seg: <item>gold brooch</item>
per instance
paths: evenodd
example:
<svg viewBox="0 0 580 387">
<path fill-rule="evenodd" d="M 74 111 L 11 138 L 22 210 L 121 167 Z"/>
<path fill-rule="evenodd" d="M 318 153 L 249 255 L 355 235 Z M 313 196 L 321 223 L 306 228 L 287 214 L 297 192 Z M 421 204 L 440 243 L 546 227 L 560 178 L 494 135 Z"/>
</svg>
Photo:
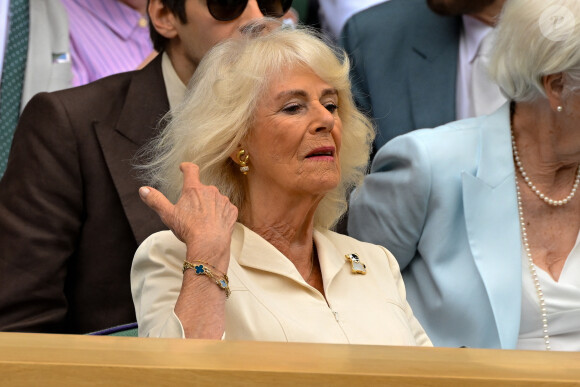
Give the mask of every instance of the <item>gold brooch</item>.
<svg viewBox="0 0 580 387">
<path fill-rule="evenodd" d="M 351 263 L 351 269 L 353 273 L 358 274 L 366 274 L 366 265 L 360 261 L 359 256 L 355 253 L 345 254 L 345 259 Z"/>
</svg>

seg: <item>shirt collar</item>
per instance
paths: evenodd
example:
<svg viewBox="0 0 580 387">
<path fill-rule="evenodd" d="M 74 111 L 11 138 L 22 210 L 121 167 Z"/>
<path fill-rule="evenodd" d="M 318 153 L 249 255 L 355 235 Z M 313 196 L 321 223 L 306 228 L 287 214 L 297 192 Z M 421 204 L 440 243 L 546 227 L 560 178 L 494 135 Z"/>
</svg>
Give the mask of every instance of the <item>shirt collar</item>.
<svg viewBox="0 0 580 387">
<path fill-rule="evenodd" d="M 167 95 L 170 107 L 170 109 L 173 109 L 183 101 L 186 91 L 186 86 L 181 80 L 177 74 L 173 66 L 169 57 L 166 52 L 162 52 L 162 64 L 161 62 L 163 78 L 165 82 Z"/>
<path fill-rule="evenodd" d="M 487 34 L 493 30 L 493 27 L 486 24 L 475 18 L 468 15 L 463 15 L 463 24 L 465 36 L 466 47 L 467 51 L 466 52 L 469 63 L 472 63 L 476 56 L 479 50 L 481 43 Z"/>
<path fill-rule="evenodd" d="M 142 19 L 146 20 L 139 12 L 120 1 L 116 0 L 72 0 L 79 6 L 83 8 L 88 12 L 95 16 L 99 21 L 105 25 L 118 36 L 125 40 L 129 38 L 135 29 L 140 28 L 146 28 L 147 26 L 140 26 L 140 22 L 143 23 Z"/>
<path fill-rule="evenodd" d="M 293 263 L 270 243 L 261 236 L 240 223 L 236 223 L 232 240 L 231 251 L 240 266 L 251 268 L 278 274 L 292 279 L 300 284 L 305 285 L 305 281 L 297 270 Z M 316 247 L 325 289 L 327 289 L 331 282 L 341 269 L 343 270 L 348 263 L 345 260 L 345 252 L 339 250 L 328 236 L 330 231 L 320 228 L 313 229 L 313 239 Z"/>
</svg>

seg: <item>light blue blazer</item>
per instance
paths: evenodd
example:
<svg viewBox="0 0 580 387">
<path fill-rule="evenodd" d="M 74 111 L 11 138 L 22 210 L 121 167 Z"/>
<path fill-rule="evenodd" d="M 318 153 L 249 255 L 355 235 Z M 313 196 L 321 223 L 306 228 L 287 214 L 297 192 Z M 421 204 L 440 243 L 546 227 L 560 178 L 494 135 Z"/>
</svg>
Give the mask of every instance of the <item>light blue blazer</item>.
<svg viewBox="0 0 580 387">
<path fill-rule="evenodd" d="M 518 339 L 521 309 L 521 246 L 510 132 L 509 105 L 507 104 L 491 115 L 454 122 L 432 130 L 419 130 L 395 138 L 380 149 L 362 186 L 351 197 L 348 232 L 356 238 L 385 246 L 395 255 L 403 272 L 408 298 L 415 314 L 436 346 L 495 348 L 515 349 Z"/>
</svg>

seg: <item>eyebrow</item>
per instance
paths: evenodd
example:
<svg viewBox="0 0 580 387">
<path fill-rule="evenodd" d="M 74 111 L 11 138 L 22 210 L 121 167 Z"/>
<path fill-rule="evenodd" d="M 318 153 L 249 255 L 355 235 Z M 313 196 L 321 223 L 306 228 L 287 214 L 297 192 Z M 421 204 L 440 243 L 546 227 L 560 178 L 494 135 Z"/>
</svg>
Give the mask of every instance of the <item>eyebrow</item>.
<svg viewBox="0 0 580 387">
<path fill-rule="evenodd" d="M 289 90 L 283 91 L 276 96 L 276 99 L 282 99 L 289 96 L 307 97 L 308 95 L 306 91 L 299 89 L 295 89 L 297 90 Z M 321 96 L 322 97 L 324 97 L 330 95 L 338 95 L 338 91 L 334 88 L 327 88 L 322 91 Z"/>
</svg>

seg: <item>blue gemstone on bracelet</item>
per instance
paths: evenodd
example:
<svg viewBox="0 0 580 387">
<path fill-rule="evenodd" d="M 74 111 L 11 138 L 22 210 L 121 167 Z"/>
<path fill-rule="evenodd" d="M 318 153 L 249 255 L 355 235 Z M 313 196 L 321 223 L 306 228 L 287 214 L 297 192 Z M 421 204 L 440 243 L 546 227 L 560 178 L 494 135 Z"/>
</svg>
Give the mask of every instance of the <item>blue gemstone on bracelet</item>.
<svg viewBox="0 0 580 387">
<path fill-rule="evenodd" d="M 224 279 L 221 279 L 219 282 L 221 287 L 224 289 L 227 288 L 228 285 Z"/>
<path fill-rule="evenodd" d="M 204 266 L 202 265 L 197 265 L 196 267 L 195 265 L 195 270 L 197 275 L 203 274 L 205 270 L 204 271 Z"/>
</svg>

